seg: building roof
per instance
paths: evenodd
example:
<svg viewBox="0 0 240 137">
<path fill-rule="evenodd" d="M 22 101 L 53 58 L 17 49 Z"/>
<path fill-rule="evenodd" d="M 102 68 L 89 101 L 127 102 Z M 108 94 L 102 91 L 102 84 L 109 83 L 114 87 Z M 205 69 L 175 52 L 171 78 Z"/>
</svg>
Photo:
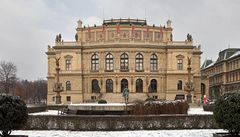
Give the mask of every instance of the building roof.
<svg viewBox="0 0 240 137">
<path fill-rule="evenodd" d="M 228 58 L 229 59 L 240 55 L 240 51 L 238 51 L 233 54 L 233 55 Z"/>
<path fill-rule="evenodd" d="M 104 20 L 103 22 L 103 25 L 118 25 L 116 24 L 123 25 L 132 25 L 130 24 L 137 25 L 147 25 L 147 24 L 146 20 L 138 19 L 112 19 L 108 20 Z"/>
<path fill-rule="evenodd" d="M 214 65 L 219 62 L 226 60 L 228 60 L 237 56 L 240 56 L 240 48 L 230 48 L 226 49 L 222 51 L 219 52 L 219 54 L 218 58 L 216 62 L 213 61 L 208 59 L 205 60 L 201 67 L 201 70 L 208 68 Z"/>
<path fill-rule="evenodd" d="M 230 48 L 226 49 L 222 51 L 219 52 L 219 56 L 216 62 L 216 63 L 221 61 L 224 60 L 228 59 L 229 58 L 237 52 L 240 51 L 240 48 Z"/>
<path fill-rule="evenodd" d="M 204 69 L 213 65 L 215 62 L 211 61 L 213 60 L 206 59 L 203 64 L 202 63 L 201 69 Z"/>
</svg>

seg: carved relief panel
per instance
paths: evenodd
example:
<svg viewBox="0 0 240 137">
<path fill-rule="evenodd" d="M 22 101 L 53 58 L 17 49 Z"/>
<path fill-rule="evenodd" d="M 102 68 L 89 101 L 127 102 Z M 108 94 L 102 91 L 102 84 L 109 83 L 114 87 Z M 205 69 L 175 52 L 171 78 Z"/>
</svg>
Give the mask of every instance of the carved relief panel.
<svg viewBox="0 0 240 137">
<path fill-rule="evenodd" d="M 86 31 L 85 36 L 86 41 L 94 41 L 95 37 L 94 32 L 87 32 Z"/>
<path fill-rule="evenodd" d="M 137 30 L 136 29 L 135 34 L 134 36 L 136 40 L 141 40 L 142 33 L 141 30 Z"/>
</svg>

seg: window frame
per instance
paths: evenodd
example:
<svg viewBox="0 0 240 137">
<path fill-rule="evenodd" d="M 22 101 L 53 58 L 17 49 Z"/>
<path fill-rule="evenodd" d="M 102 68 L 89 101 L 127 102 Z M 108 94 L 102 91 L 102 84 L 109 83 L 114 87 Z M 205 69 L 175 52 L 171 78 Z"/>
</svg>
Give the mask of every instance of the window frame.
<svg viewBox="0 0 240 137">
<path fill-rule="evenodd" d="M 150 82 L 150 88 L 152 88 L 148 91 L 151 93 L 157 93 L 157 80 L 156 79 L 152 79 Z M 153 89 L 153 87 L 154 87 L 154 88 Z"/>
<path fill-rule="evenodd" d="M 98 71 L 99 69 L 99 57 L 96 53 L 92 55 L 91 58 L 91 70 L 94 71 Z"/>
<path fill-rule="evenodd" d="M 92 87 L 91 90 L 92 88 L 92 93 L 100 93 L 100 89 L 97 89 L 101 87 L 99 87 L 99 83 L 97 79 L 94 79 L 90 82 L 92 83 Z M 98 90 L 99 90 L 99 91 L 98 92 Z"/>
<path fill-rule="evenodd" d="M 135 69 L 137 72 L 141 72 L 144 71 L 144 59 L 142 54 L 140 53 L 138 53 L 135 57 Z"/>
<path fill-rule="evenodd" d="M 158 69 L 158 58 L 156 54 L 152 54 L 150 58 L 150 70 L 153 71 L 157 71 Z"/>
<path fill-rule="evenodd" d="M 66 83 L 66 91 L 71 91 L 72 89 L 72 87 L 70 86 L 72 86 L 70 81 L 66 81 L 65 85 Z"/>
<path fill-rule="evenodd" d="M 129 69 L 129 59 L 128 54 L 124 52 L 125 53 L 121 54 L 120 59 L 120 70 L 123 71 L 128 71 Z"/>
<path fill-rule="evenodd" d="M 177 70 L 183 70 L 183 59 L 177 59 Z"/>
<path fill-rule="evenodd" d="M 113 93 L 113 80 L 111 79 L 107 79 L 106 82 L 106 93 Z"/>
<path fill-rule="evenodd" d="M 65 67 L 66 65 L 65 69 L 68 71 L 72 70 L 72 60 L 69 58 L 68 57 L 65 61 Z"/>
<path fill-rule="evenodd" d="M 135 84 L 136 88 L 136 93 L 143 93 L 143 80 L 141 79 L 137 79 L 135 83 L 136 85 Z"/>
<path fill-rule="evenodd" d="M 105 57 L 105 70 L 108 71 L 114 71 L 114 59 L 112 54 L 110 53 L 108 53 Z"/>
<path fill-rule="evenodd" d="M 124 88 L 127 87 L 128 87 L 129 83 L 128 85 L 128 80 L 126 79 L 122 79 L 121 82 L 121 92 L 123 92 Z"/>
</svg>

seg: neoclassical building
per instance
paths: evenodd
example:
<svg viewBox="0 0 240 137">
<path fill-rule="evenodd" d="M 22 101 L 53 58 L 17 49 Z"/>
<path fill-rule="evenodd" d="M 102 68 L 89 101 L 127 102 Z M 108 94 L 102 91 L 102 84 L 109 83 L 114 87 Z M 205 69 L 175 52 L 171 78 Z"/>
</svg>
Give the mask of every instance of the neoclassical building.
<svg viewBox="0 0 240 137">
<path fill-rule="evenodd" d="M 74 103 L 89 102 L 99 99 L 104 99 L 108 102 L 125 102 L 121 92 L 127 86 L 129 90 L 129 101 L 144 100 L 150 97 L 158 99 L 174 100 L 177 94 L 187 94 L 184 90 L 184 85 L 188 78 L 188 74 L 187 70 L 188 58 L 191 58 L 191 66 L 192 70 L 190 75 L 191 80 L 194 84 L 194 90 L 192 94 L 195 98 L 200 98 L 201 94 L 201 85 L 200 62 L 201 53 L 200 46 L 194 46 L 191 35 L 187 36 L 186 40 L 180 41 L 174 41 L 171 23 L 169 19 L 166 25 L 162 26 L 148 25 L 146 20 L 134 19 L 113 19 L 109 20 L 104 20 L 102 25 L 98 26 L 96 25 L 89 27 L 82 26 L 82 22 L 78 20 L 76 30 L 75 41 L 63 41 L 61 35 L 57 35 L 55 46 L 49 46 L 46 53 L 48 58 L 48 104 L 54 104 L 56 94 L 53 90 L 56 79 L 56 63 L 55 58 L 60 58 L 59 63 L 60 69 L 59 76 L 59 80 L 62 84 L 63 88 L 63 92 L 61 92 L 62 104 Z"/>
<path fill-rule="evenodd" d="M 209 95 L 209 99 L 214 99 L 222 95 L 227 92 L 240 92 L 240 48 L 229 48 L 219 52 L 219 54 L 218 59 L 214 62 L 211 60 L 205 60 L 201 68 L 202 77 L 202 81 L 201 85 L 202 93 L 205 94 Z"/>
</svg>

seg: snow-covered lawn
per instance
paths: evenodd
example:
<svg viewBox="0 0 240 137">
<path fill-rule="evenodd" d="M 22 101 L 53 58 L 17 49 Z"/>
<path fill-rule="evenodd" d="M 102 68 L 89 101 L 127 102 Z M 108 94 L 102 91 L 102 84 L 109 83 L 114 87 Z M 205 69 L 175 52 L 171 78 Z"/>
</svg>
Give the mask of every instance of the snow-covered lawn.
<svg viewBox="0 0 240 137">
<path fill-rule="evenodd" d="M 106 103 L 101 104 L 95 103 L 83 103 L 81 104 L 70 104 L 70 106 L 126 106 L 126 104 L 124 103 L 108 103 L 104 104 Z M 127 105 L 131 105 L 133 104 L 129 104 Z"/>
<path fill-rule="evenodd" d="M 155 130 L 149 131 L 144 130 L 138 131 L 107 131 L 109 132 L 103 131 L 99 131 L 101 132 L 96 131 L 92 132 L 74 131 L 58 131 L 54 130 L 44 131 L 37 131 L 32 130 L 26 131 L 13 131 L 12 135 L 27 135 L 30 137 L 210 137 L 214 136 L 211 134 L 218 132 L 227 132 L 219 129 L 207 129 L 205 130 Z"/>
<path fill-rule="evenodd" d="M 58 115 L 58 110 L 48 110 L 44 112 L 31 113 L 28 115 Z"/>
<path fill-rule="evenodd" d="M 199 108 L 189 108 L 188 113 L 189 114 L 193 114 L 206 115 L 210 114 L 211 116 L 213 113 L 214 112 L 204 111 L 202 107 Z"/>
<path fill-rule="evenodd" d="M 202 107 L 198 108 L 190 108 L 189 107 L 188 114 L 193 114 L 206 115 L 211 114 L 209 115 L 214 114 L 212 112 L 204 111 Z M 56 110 L 49 110 L 45 112 L 32 113 L 29 115 L 58 115 L 58 111 Z"/>
</svg>

